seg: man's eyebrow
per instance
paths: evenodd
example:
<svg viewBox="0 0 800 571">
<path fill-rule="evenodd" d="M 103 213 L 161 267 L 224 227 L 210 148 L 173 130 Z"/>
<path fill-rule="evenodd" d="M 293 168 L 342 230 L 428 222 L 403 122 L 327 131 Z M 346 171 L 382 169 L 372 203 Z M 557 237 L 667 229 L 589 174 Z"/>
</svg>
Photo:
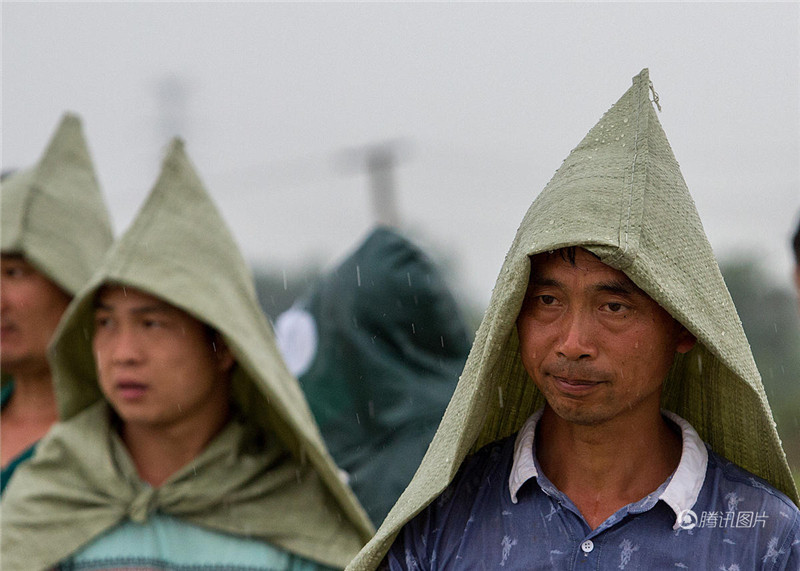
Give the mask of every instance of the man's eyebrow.
<svg viewBox="0 0 800 571">
<path fill-rule="evenodd" d="M 533 273 L 529 281 L 529 287 L 559 287 L 562 285 L 559 281 L 552 278 L 543 277 Z"/>
<path fill-rule="evenodd" d="M 595 291 L 611 293 L 630 296 L 643 294 L 643 292 L 634 284 L 629 280 L 617 279 L 599 283 L 594 286 Z"/>
</svg>

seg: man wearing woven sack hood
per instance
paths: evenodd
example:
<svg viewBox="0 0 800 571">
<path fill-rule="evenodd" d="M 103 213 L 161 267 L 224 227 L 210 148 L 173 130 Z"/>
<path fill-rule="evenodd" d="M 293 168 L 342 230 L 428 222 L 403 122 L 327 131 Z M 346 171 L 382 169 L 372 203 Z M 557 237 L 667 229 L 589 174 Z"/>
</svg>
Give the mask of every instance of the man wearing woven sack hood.
<svg viewBox="0 0 800 571">
<path fill-rule="evenodd" d="M 63 313 L 74 295 L 90 278 L 113 239 L 106 207 L 97 182 L 79 117 L 66 113 L 42 157 L 35 167 L 9 175 L 2 183 L 2 244 L 2 287 L 0 291 L 0 319 L 2 326 L 0 337 L 0 368 L 3 378 L 0 423 L 2 466 L 0 494 L 18 465 L 31 457 L 37 442 L 57 419 L 57 409 L 46 352 L 48 344 Z"/>
<path fill-rule="evenodd" d="M 342 483 L 327 452 L 298 385 L 281 360 L 268 323 L 258 307 L 252 277 L 230 233 L 194 171 L 179 140 L 174 142 L 150 197 L 124 236 L 115 244 L 86 288 L 76 297 L 58 329 L 51 353 L 61 422 L 54 427 L 8 489 L 3 501 L 2 552 L 4 570 L 52 568 L 113 569 L 132 565 L 144 569 L 316 569 L 345 566 L 371 534 L 371 524 L 350 490 Z"/>
<path fill-rule="evenodd" d="M 630 88 L 573 151 L 528 210 L 505 261 L 458 386 L 419 470 L 376 534 L 348 569 L 376 569 L 382 562 L 392 569 L 800 569 L 800 514 L 796 492 L 749 347 L 687 189 L 649 97 L 651 87 L 647 70 L 641 71 Z"/>
</svg>

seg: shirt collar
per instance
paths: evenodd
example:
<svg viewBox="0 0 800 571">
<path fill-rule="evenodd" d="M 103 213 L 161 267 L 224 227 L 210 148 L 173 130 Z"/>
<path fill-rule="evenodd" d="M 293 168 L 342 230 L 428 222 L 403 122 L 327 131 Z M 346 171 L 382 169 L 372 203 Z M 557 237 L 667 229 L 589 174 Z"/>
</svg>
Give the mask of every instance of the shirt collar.
<svg viewBox="0 0 800 571">
<path fill-rule="evenodd" d="M 686 512 L 695 504 L 705 478 L 708 460 L 708 454 L 705 446 L 697 433 L 687 421 L 673 412 L 662 410 L 661 414 L 680 427 L 682 438 L 682 451 L 679 463 L 668 484 L 657 498 L 667 503 L 677 516 L 673 529 L 678 529 Z M 523 484 L 532 478 L 538 478 L 539 472 L 538 462 L 535 456 L 535 429 L 545 409 L 541 408 L 529 417 L 518 433 L 514 449 L 514 458 L 509 479 L 509 488 L 511 501 L 516 504 L 518 500 L 517 495 Z"/>
</svg>

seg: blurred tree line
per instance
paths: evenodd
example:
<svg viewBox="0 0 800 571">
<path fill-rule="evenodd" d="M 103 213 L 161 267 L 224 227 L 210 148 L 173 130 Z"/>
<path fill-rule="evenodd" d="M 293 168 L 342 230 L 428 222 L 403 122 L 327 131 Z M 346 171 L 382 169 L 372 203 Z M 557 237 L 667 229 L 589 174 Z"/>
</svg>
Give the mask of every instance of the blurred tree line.
<svg viewBox="0 0 800 571">
<path fill-rule="evenodd" d="M 788 458 L 800 487 L 800 310 L 794 291 L 779 286 L 754 257 L 742 257 L 721 262 L 721 269 L 737 309 L 763 381 Z M 290 272 L 278 268 L 258 267 L 254 269 L 257 293 L 263 309 L 273 321 L 299 297 L 305 294 L 324 271 L 318 262 Z M 485 309 L 461 297 L 454 291 L 462 307 L 463 314 L 472 331 L 476 331 Z M 445 275 L 450 275 L 457 270 L 451 258 L 437 256 L 436 261 Z"/>
<path fill-rule="evenodd" d="M 722 272 L 741 319 L 744 330 L 750 343 L 757 366 L 760 372 L 780 435 L 796 480 L 800 487 L 800 310 L 795 292 L 778 286 L 755 257 L 742 257 L 721 263 Z"/>
</svg>

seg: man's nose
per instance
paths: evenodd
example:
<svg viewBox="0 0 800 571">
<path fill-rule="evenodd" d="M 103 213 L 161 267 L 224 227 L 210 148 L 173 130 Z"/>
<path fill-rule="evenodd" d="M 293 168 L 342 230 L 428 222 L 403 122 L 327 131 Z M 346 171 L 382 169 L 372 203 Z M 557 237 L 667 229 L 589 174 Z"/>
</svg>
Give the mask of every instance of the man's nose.
<svg viewBox="0 0 800 571">
<path fill-rule="evenodd" d="M 595 329 L 591 318 L 586 311 L 574 310 L 566 312 L 562 318 L 562 327 L 557 348 L 558 354 L 570 360 L 578 360 L 596 357 Z"/>
<path fill-rule="evenodd" d="M 134 331 L 130 327 L 120 326 L 112 337 L 110 346 L 108 348 L 111 352 L 111 359 L 116 364 L 128 364 L 138 362 L 142 356 L 142 349 L 140 341 Z"/>
</svg>

